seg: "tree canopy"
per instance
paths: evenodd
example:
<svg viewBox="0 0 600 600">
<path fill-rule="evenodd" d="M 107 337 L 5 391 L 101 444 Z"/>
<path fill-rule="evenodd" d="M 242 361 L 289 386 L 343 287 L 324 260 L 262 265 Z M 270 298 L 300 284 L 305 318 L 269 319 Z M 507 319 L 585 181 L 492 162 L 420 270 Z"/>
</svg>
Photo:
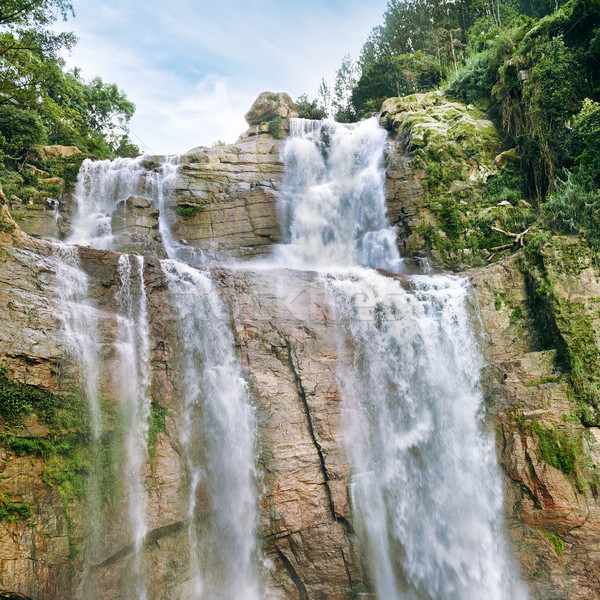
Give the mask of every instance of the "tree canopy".
<svg viewBox="0 0 600 600">
<path fill-rule="evenodd" d="M 87 82 L 81 78 L 77 69 L 67 73 L 61 53 L 70 51 L 77 40 L 72 33 L 54 33 L 49 27 L 59 19 L 66 19 L 74 14 L 72 4 L 67 0 L 3 0 L 0 6 L 0 114 L 2 151 L 9 157 L 26 150 L 26 140 L 31 144 L 44 142 L 76 145 L 84 151 L 106 157 L 125 152 L 132 155 L 135 147 L 128 139 L 128 124 L 136 107 L 116 85 L 104 83 L 99 76 Z"/>
</svg>

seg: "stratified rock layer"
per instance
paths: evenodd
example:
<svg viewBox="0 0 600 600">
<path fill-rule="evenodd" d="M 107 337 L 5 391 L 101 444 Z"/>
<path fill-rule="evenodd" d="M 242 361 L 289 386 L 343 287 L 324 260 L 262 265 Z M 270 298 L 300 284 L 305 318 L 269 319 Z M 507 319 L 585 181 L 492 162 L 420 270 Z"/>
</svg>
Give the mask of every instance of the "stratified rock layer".
<svg viewBox="0 0 600 600">
<path fill-rule="evenodd" d="M 172 229 L 176 239 L 209 252 L 211 256 L 247 258 L 269 255 L 271 244 L 281 241 L 281 233 L 277 213 L 277 201 L 280 193 L 283 176 L 283 164 L 280 157 L 283 143 L 266 133 L 242 139 L 232 145 L 213 148 L 198 148 L 186 153 L 169 207 L 172 211 Z"/>
</svg>

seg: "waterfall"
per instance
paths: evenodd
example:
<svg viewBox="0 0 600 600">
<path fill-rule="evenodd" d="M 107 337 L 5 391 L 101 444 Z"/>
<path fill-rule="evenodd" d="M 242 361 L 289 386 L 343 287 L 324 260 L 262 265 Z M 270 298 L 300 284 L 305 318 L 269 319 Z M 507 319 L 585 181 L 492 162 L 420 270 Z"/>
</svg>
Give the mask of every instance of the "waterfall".
<svg viewBox="0 0 600 600">
<path fill-rule="evenodd" d="M 75 192 L 77 211 L 72 224 L 71 233 L 67 241 L 72 244 L 86 245 L 101 249 L 116 249 L 116 241 L 112 229 L 112 216 L 119 203 L 133 196 L 140 196 L 152 201 L 159 210 L 159 228 L 165 253 L 168 257 L 175 257 L 180 245 L 173 238 L 165 204 L 178 173 L 180 161 L 178 156 L 165 156 L 157 169 L 149 170 L 145 166 L 150 157 L 141 156 L 136 158 L 122 158 L 111 160 L 94 161 L 87 159 L 83 162 L 78 174 Z"/>
<path fill-rule="evenodd" d="M 289 266 L 320 270 L 323 284 L 330 290 L 342 360 L 338 371 L 345 418 L 345 446 L 354 471 L 350 485 L 355 522 L 377 596 L 381 600 L 510 600 L 527 598 L 510 557 L 502 520 L 502 489 L 492 433 L 485 428 L 481 394 L 477 387 L 482 361 L 467 312 L 467 283 L 455 277 L 441 276 L 390 277 L 365 267 L 401 270 L 394 232 L 386 223 L 382 165 L 385 134 L 373 119 L 351 126 L 292 119 L 292 134 L 285 147 L 286 199 L 280 212 L 289 216 L 289 244 L 278 250 L 279 259 Z"/>
<path fill-rule="evenodd" d="M 386 220 L 384 150 L 387 136 L 374 118 L 352 125 L 292 118 L 284 152 L 284 192 L 279 207 L 287 242 L 275 248 L 275 263 L 282 267 L 319 270 L 319 281 L 329 294 L 340 358 L 337 370 L 342 397 L 345 447 L 353 470 L 349 489 L 360 554 L 378 600 L 523 600 L 528 598 L 512 562 L 502 520 L 502 489 L 492 433 L 487 428 L 478 383 L 482 360 L 470 323 L 468 284 L 451 276 L 397 276 L 404 269 L 394 230 Z M 159 229 L 166 259 L 161 262 L 173 326 L 167 349 L 175 359 L 168 370 L 179 430 L 169 432 L 182 469 L 183 506 L 173 508 L 175 524 L 186 533 L 178 593 L 193 600 L 258 600 L 266 595 L 258 537 L 259 524 L 256 461 L 256 419 L 225 308 L 209 270 L 193 269 L 204 257 L 173 238 L 167 205 L 181 163 L 171 156 L 149 172 L 146 158 L 83 162 L 76 188 L 78 207 L 69 241 L 107 250 L 119 247 L 111 224 L 118 203 L 133 195 L 148 198 L 159 211 Z M 117 259 L 117 279 L 102 283 L 113 290 L 117 306 L 109 321 L 117 327 L 111 338 L 113 378 L 122 460 L 119 464 L 126 516 L 114 520 L 124 527 L 115 538 L 123 542 L 115 560 L 125 555 L 119 586 L 121 596 L 138 600 L 153 597 L 151 552 L 145 554 L 150 524 L 147 484 L 149 423 L 152 415 L 150 330 L 146 289 L 144 257 L 124 254 Z M 87 276 L 81 271 L 76 248 L 56 245 L 57 291 L 61 304 L 66 351 L 77 361 L 89 406 L 92 442 L 91 511 L 97 541 L 101 532 L 100 464 L 99 449 L 104 438 L 99 400 L 100 378 L 98 312 L 89 302 Z M 100 596 L 93 583 L 83 590 L 86 599 Z"/>
<path fill-rule="evenodd" d="M 351 495 L 371 564 L 379 599 L 393 600 L 477 600 L 513 600 L 526 598 L 510 559 L 502 525 L 502 489 L 496 461 L 493 435 L 482 426 L 481 397 L 477 385 L 482 362 L 471 328 L 466 303 L 467 287 L 464 281 L 444 276 L 411 278 L 408 292 L 395 280 L 370 270 L 354 269 L 343 275 L 324 276 L 332 289 L 338 322 L 345 342 L 341 348 L 344 358 L 340 373 L 346 418 L 346 447 L 355 470 L 351 485 Z"/>
<path fill-rule="evenodd" d="M 163 261 L 163 269 L 167 279 L 172 302 L 181 325 L 178 329 L 178 357 L 181 362 L 181 383 L 184 393 L 182 444 L 187 464 L 190 486 L 188 506 L 189 525 L 190 565 L 193 586 L 191 598 L 257 600 L 262 597 L 258 575 L 256 539 L 258 501 L 255 484 L 254 417 L 239 363 L 234 351 L 234 341 L 214 285 L 208 275 L 176 261 Z M 198 519 L 198 501 L 209 496 L 201 513 L 210 513 L 210 519 Z"/>
<path fill-rule="evenodd" d="M 387 135 L 374 118 L 356 124 L 346 125 L 327 121 L 291 119 L 291 135 L 286 144 L 283 157 L 285 166 L 284 197 L 279 209 L 284 227 L 287 231 L 287 244 L 278 248 L 277 257 L 282 265 L 295 268 L 325 268 L 358 264 L 395 271 L 401 270 L 401 261 L 397 247 L 395 231 L 389 226 L 386 218 L 383 155 Z"/>
<path fill-rule="evenodd" d="M 162 264 L 178 323 L 175 329 L 177 355 L 183 372 L 178 383 L 182 398 L 183 426 L 179 440 L 187 470 L 189 489 L 187 503 L 190 598 L 235 598 L 241 600 L 257 600 L 262 597 L 260 571 L 261 557 L 257 546 L 258 508 L 254 452 L 255 434 L 254 417 L 226 316 L 209 275 L 175 260 L 165 260 Z M 125 597 L 145 600 L 150 592 L 144 559 L 144 544 L 147 533 L 147 492 L 145 488 L 150 410 L 150 341 L 143 257 L 122 254 L 117 263 L 118 286 L 115 292 L 117 335 L 114 345 L 116 353 L 113 382 L 124 440 L 121 477 L 128 518 L 126 535 L 130 539 L 133 552 L 127 562 L 128 575 L 123 580 Z M 202 254 L 174 240 L 166 204 L 180 165 L 179 157 L 166 157 L 156 170 L 145 169 L 146 157 L 108 161 L 83 161 L 75 192 L 78 208 L 69 242 L 88 245 L 101 249 L 115 249 L 119 244 L 112 231 L 112 215 L 118 203 L 134 195 L 152 200 L 159 212 L 159 228 L 165 254 L 171 259 L 183 258 L 191 263 L 203 262 Z M 82 377 L 90 388 L 97 388 L 98 361 L 87 358 L 94 346 L 86 347 L 84 332 L 78 330 L 76 338 Z M 100 440 L 100 406 L 94 406 L 91 419 Z M 85 296 L 86 276 L 75 268 L 76 275 L 82 278 L 80 296 Z M 85 586 L 86 597 L 95 596 L 94 582 Z M 91 493 L 100 511 L 99 489 Z M 63 292 L 66 303 L 73 294 L 68 286 Z M 77 256 L 76 248 L 66 247 L 73 257 Z M 97 402 L 97 392 L 87 394 Z"/>
<path fill-rule="evenodd" d="M 143 164 L 146 157 L 142 156 L 134 159 L 126 158 L 95 161 L 88 159 L 84 160 L 78 173 L 75 191 L 75 197 L 77 208 L 68 242 L 103 249 L 112 249 L 113 241 L 111 217 L 119 201 L 142 194 L 142 182 L 145 171 Z"/>
<path fill-rule="evenodd" d="M 115 372 L 115 388 L 118 392 L 125 433 L 125 455 L 123 477 L 134 551 L 131 577 L 127 580 L 130 587 L 127 597 L 145 600 L 146 592 L 141 560 L 142 545 L 147 532 L 146 519 L 147 493 L 144 486 L 144 470 L 147 458 L 147 440 L 150 403 L 147 392 L 150 381 L 150 341 L 146 293 L 144 283 L 144 257 L 123 255 L 119 257 L 117 268 L 120 284 L 116 296 L 120 313 L 118 317 L 118 338 L 116 345 L 118 360 Z M 137 303 L 132 292 L 134 284 L 131 263 L 132 259 L 135 266 L 135 277 L 137 281 Z"/>
<path fill-rule="evenodd" d="M 78 379 L 83 385 L 83 395 L 88 407 L 90 430 L 90 471 L 87 479 L 88 515 L 87 523 L 88 543 L 87 558 L 93 560 L 98 549 L 102 531 L 100 480 L 102 468 L 101 446 L 103 429 L 99 394 L 100 390 L 100 355 L 99 326 L 97 311 L 91 304 L 89 298 L 88 277 L 81 269 L 77 249 L 71 246 L 55 243 L 53 247 L 53 258 L 56 279 L 55 288 L 59 303 L 59 311 L 62 321 L 62 336 L 66 353 L 76 364 L 79 375 Z M 86 578 L 83 585 L 86 596 L 90 598 L 90 581 Z"/>
</svg>

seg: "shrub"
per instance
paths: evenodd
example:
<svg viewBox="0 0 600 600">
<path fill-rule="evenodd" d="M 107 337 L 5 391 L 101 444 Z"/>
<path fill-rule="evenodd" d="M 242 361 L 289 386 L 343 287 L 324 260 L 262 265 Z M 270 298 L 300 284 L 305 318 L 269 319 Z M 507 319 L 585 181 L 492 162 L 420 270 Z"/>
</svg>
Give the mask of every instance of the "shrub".
<svg viewBox="0 0 600 600">
<path fill-rule="evenodd" d="M 279 114 L 269 121 L 268 127 L 268 131 L 274 138 L 278 139 L 282 139 L 282 123 L 283 119 Z"/>
<path fill-rule="evenodd" d="M 600 221 L 600 190 L 596 189 L 581 177 L 569 174 L 567 180 L 558 183 L 557 189 L 548 199 L 544 206 L 544 211 L 549 215 L 555 218 L 557 226 L 567 232 L 582 235 L 595 250 L 600 251 L 600 229 L 598 225 Z"/>
</svg>

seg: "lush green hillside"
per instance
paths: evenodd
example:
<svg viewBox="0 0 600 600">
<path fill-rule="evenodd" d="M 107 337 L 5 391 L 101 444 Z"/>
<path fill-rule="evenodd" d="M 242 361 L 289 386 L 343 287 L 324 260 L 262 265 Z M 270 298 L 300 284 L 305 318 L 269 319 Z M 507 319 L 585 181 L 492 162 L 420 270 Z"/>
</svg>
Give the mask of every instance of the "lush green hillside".
<svg viewBox="0 0 600 600">
<path fill-rule="evenodd" d="M 600 230 L 597 225 L 600 215 L 600 67 L 600 0 L 496 0 L 390 0 L 381 25 L 373 29 L 357 62 L 345 56 L 333 86 L 322 83 L 316 105 L 342 121 L 354 121 L 379 111 L 385 98 L 441 89 L 448 95 L 486 111 L 500 131 L 504 150 L 514 149 L 515 169 L 499 178 L 490 178 L 487 195 L 501 197 L 516 206 L 520 199 L 532 204 L 544 226 L 570 233 L 581 233 L 595 249 L 600 249 Z"/>
</svg>

